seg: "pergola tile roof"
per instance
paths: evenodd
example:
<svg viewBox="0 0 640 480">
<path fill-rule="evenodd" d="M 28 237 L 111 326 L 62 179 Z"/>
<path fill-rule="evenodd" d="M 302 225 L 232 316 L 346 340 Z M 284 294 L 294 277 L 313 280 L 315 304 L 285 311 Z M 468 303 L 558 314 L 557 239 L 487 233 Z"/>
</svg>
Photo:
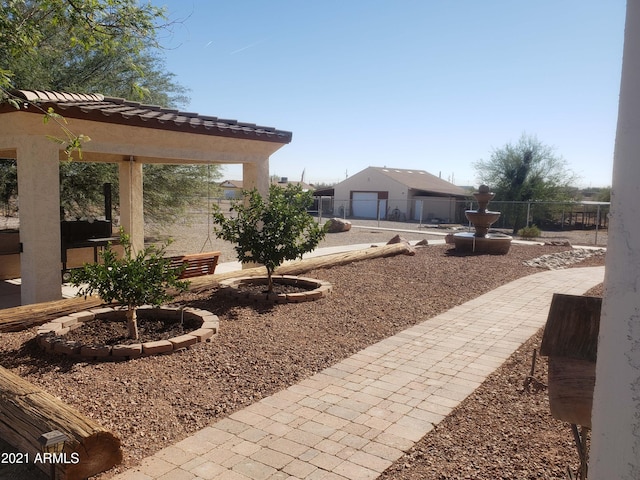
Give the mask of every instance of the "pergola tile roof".
<svg viewBox="0 0 640 480">
<path fill-rule="evenodd" d="M 58 113 L 66 117 L 145 127 L 207 135 L 249 139 L 287 144 L 291 142 L 292 133 L 265 126 L 225 119 L 151 105 L 146 105 L 120 98 L 104 96 L 100 94 L 90 94 L 29 90 L 17 90 L 12 92 L 14 96 L 29 103 L 36 103 L 46 111 L 50 106 Z M 0 106 L 0 113 L 13 108 L 7 104 Z"/>
</svg>

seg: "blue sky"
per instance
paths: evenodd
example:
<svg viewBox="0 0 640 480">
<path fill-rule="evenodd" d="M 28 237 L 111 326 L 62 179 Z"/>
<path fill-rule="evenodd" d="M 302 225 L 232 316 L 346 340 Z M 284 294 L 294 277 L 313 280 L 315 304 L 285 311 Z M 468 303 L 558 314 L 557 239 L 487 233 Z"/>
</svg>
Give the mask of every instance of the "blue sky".
<svg viewBox="0 0 640 480">
<path fill-rule="evenodd" d="M 191 103 L 182 109 L 292 131 L 293 141 L 271 156 L 270 173 L 299 181 L 304 170 L 307 183 L 337 182 L 371 165 L 424 170 L 460 185 L 478 185 L 473 162 L 489 158 L 493 150 L 518 140 L 523 133 L 534 135 L 568 163 L 568 167 L 580 176 L 580 187 L 610 186 L 621 70 L 625 0 L 308 0 L 153 0 L 154 4 L 166 6 L 169 19 L 178 21 L 163 38 L 167 70 L 175 74 L 178 82 L 190 89 Z M 224 178 L 241 178 L 240 167 L 225 167 Z"/>
</svg>

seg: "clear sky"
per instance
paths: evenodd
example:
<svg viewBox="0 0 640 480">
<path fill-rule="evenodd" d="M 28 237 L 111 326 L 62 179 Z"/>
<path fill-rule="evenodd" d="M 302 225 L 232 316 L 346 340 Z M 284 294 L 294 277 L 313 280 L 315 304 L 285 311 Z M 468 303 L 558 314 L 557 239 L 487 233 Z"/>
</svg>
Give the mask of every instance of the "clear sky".
<svg viewBox="0 0 640 480">
<path fill-rule="evenodd" d="M 478 185 L 473 162 L 489 158 L 493 150 L 518 140 L 523 133 L 534 135 L 544 144 L 552 147 L 581 178 L 579 187 L 610 186 L 620 83 L 625 7 L 625 0 L 236 0 L 153 0 L 154 4 L 166 6 L 169 19 L 177 21 L 169 34 L 163 34 L 167 70 L 177 75 L 177 81 L 190 89 L 191 102 L 184 110 L 293 131 L 293 141 L 271 156 L 270 173 L 299 181 L 303 172 L 308 183 L 337 182 L 369 166 L 422 169 L 460 185 Z M 241 179 L 241 167 L 225 167 L 224 178 Z"/>
</svg>

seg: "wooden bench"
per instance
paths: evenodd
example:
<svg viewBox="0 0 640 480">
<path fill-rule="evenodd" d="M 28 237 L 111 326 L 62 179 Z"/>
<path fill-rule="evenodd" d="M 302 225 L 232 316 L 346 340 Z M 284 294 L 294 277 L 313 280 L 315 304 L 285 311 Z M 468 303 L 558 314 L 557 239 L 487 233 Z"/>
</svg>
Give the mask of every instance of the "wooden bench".
<svg viewBox="0 0 640 480">
<path fill-rule="evenodd" d="M 214 251 L 212 252 L 208 252 L 196 254 L 192 254 L 181 256 L 170 257 L 171 262 L 170 264 L 171 268 L 178 268 L 185 265 L 185 269 L 181 274 L 179 278 L 183 279 L 188 278 L 214 274 L 221 252 L 219 251 Z"/>
</svg>

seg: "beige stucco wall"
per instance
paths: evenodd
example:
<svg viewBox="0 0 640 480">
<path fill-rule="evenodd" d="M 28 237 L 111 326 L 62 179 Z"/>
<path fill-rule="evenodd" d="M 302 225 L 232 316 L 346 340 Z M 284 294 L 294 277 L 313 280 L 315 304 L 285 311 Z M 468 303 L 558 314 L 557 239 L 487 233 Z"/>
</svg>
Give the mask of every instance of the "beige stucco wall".
<svg viewBox="0 0 640 480">
<path fill-rule="evenodd" d="M 373 169 L 368 168 L 348 178 L 334 187 L 334 203 L 336 211 L 342 205 L 346 207 L 346 212 L 350 211 L 348 207 L 351 196 L 351 192 L 385 192 L 388 194 L 387 201 L 387 212 L 391 212 L 394 208 L 398 208 L 401 212 L 408 216 L 410 215 L 410 203 L 406 186 L 388 177 Z"/>
<path fill-rule="evenodd" d="M 17 166 L 20 216 L 20 236 L 23 247 L 21 258 L 21 273 L 22 283 L 25 287 L 21 288 L 21 303 L 28 304 L 61 299 L 61 265 L 59 165 L 59 147 L 45 136 L 28 137 L 24 136 L 17 141 Z"/>
<path fill-rule="evenodd" d="M 640 196 L 640 163 L 637 156 L 640 151 L 640 0 L 630 0 L 627 4 L 622 73 L 617 130 L 615 146 L 610 218 L 605 276 L 605 291 L 600 322 L 593 410 L 589 473 L 589 480 L 637 480 L 640 476 L 640 295 L 640 207 L 637 200 Z"/>
</svg>

